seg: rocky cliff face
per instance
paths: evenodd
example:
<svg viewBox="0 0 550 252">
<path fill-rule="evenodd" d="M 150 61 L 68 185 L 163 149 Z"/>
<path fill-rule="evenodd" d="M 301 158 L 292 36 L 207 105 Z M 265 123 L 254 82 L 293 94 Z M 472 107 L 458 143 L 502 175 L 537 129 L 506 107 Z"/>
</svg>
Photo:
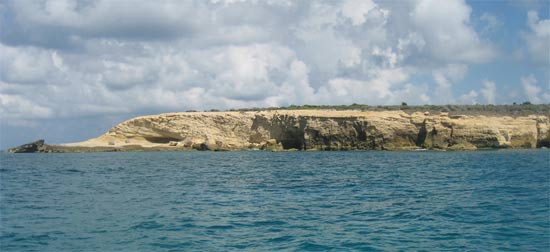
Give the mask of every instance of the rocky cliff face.
<svg viewBox="0 0 550 252">
<path fill-rule="evenodd" d="M 545 115 L 536 115 L 522 117 L 450 116 L 446 113 L 434 114 L 417 112 L 410 115 L 401 111 L 379 112 L 311 110 L 283 110 L 281 111 L 235 112 L 197 112 L 164 114 L 134 118 L 117 125 L 100 137 L 83 142 L 68 144 L 64 146 L 95 147 L 124 147 L 130 146 L 153 147 L 168 147 L 176 149 L 221 150 L 256 149 L 277 150 L 341 150 L 364 149 L 391 150 L 424 148 L 435 149 L 468 150 L 479 148 L 533 148 L 550 146 L 550 124 L 549 117 Z"/>
</svg>

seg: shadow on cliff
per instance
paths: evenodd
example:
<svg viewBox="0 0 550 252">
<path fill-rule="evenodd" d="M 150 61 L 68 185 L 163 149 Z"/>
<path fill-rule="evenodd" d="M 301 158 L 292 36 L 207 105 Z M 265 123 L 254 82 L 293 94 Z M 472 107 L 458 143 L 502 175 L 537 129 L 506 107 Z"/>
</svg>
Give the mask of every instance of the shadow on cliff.
<svg viewBox="0 0 550 252">
<path fill-rule="evenodd" d="M 286 150 L 292 149 L 303 150 L 348 150 L 359 149 L 366 150 L 385 149 L 385 138 L 373 125 L 369 125 L 366 120 L 357 118 L 327 117 L 294 116 L 284 115 L 276 115 L 271 118 L 257 115 L 254 119 L 251 130 L 256 132 L 250 138 L 250 142 L 257 143 L 271 139 L 275 139 Z"/>
</svg>

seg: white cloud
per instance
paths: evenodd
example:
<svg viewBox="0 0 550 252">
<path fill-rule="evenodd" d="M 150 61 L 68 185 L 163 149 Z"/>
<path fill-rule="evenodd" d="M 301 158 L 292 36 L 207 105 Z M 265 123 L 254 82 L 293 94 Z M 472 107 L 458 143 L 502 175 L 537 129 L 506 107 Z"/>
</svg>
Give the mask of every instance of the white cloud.
<svg viewBox="0 0 550 252">
<path fill-rule="evenodd" d="M 476 98 L 478 97 L 478 93 L 474 90 L 471 90 L 466 94 L 461 95 L 458 99 L 458 103 L 461 104 L 476 104 L 478 103 Z"/>
<path fill-rule="evenodd" d="M 51 75 L 51 74 L 56 72 L 55 65 L 60 63 L 59 58 L 55 51 L 49 50 L 44 50 L 32 47 L 17 48 L 5 46 L 0 43 L 0 50 L 2 57 L 0 57 L 0 79 L 6 82 L 25 84 L 44 84 L 56 81 L 60 77 Z"/>
<path fill-rule="evenodd" d="M 428 94 L 429 88 L 425 85 L 414 85 L 410 83 L 406 83 L 406 84 L 399 88 L 394 90 L 393 95 L 385 104 L 400 104 L 401 102 L 405 102 L 408 104 L 415 105 L 413 104 L 420 105 L 429 104 L 433 101 Z"/>
<path fill-rule="evenodd" d="M 452 89 L 453 83 L 462 80 L 465 76 L 468 70 L 467 65 L 461 64 L 449 64 L 447 66 L 433 70 L 432 73 L 433 78 L 437 85 L 435 91 L 435 96 L 434 100 L 439 103 L 446 104 L 452 104 L 456 102 Z"/>
<path fill-rule="evenodd" d="M 538 36 L 545 37 L 550 36 L 550 19 L 540 20 L 540 19 L 537 12 L 533 11 L 529 11 L 528 14 L 528 25 L 534 33 Z"/>
<path fill-rule="evenodd" d="M 277 95 L 271 99 L 267 99 L 266 102 L 268 106 L 278 106 L 281 104 L 303 104 L 315 102 L 314 97 L 314 89 L 310 86 L 309 81 L 309 70 L 307 66 L 304 62 L 294 59 L 290 65 L 289 74 L 285 80 L 279 88 Z"/>
<path fill-rule="evenodd" d="M 389 48 L 382 49 L 376 46 L 375 46 L 372 51 L 371 53 L 371 57 L 379 59 L 378 60 L 378 65 L 380 65 L 387 68 L 393 68 L 397 65 L 398 61 L 402 58 L 397 53 L 393 52 L 392 48 L 388 47 Z"/>
<path fill-rule="evenodd" d="M 20 84 L 7 81 L 0 83 L 0 93 L 7 94 L 22 95 L 55 113 L 48 112 L 44 117 L 58 117 L 131 112 L 143 109 L 173 110 L 246 107 L 287 105 L 292 103 L 299 104 L 312 100 L 315 92 L 309 85 L 309 69 L 305 63 L 297 59 L 293 51 L 285 47 L 271 44 L 253 44 L 246 46 L 231 46 L 217 47 L 205 50 L 193 50 L 186 53 L 157 50 L 151 55 L 117 58 L 105 60 L 90 57 L 73 59 L 69 56 L 54 54 L 57 67 L 46 73 L 44 79 L 50 79 L 59 75 L 64 79 L 63 85 L 53 85 L 37 83 L 31 85 L 25 84 L 26 88 Z M 12 102 L 3 102 L 0 106 L 14 106 L 9 108 L 4 108 L 5 112 L 19 115 L 28 114 L 39 119 L 38 113 L 27 113 L 28 109 Z M 40 92 L 34 92 L 36 85 L 40 85 Z M 79 64 L 70 64 L 77 60 Z"/>
<path fill-rule="evenodd" d="M 107 114 L 196 109 L 279 106 L 293 104 L 346 104 L 350 103 L 395 104 L 404 101 L 410 104 L 450 103 L 456 100 L 453 94 L 454 87 L 468 73 L 468 64 L 491 60 L 495 53 L 490 43 L 483 41 L 469 23 L 471 8 L 461 0 L 441 1 L 382 2 L 349 0 L 342 2 L 208 1 L 167 1 L 137 4 L 131 1 L 45 1 L 8 1 L 3 7 L 10 13 L 7 22 L 2 21 L 2 42 L 0 46 L 0 94 L 3 98 L 0 108 L 4 116 L 15 118 L 52 118 Z M 426 74 L 436 81 L 436 91 L 422 79 L 413 79 Z"/>
<path fill-rule="evenodd" d="M 154 67 L 150 65 L 141 64 L 137 62 L 127 63 L 121 62 L 103 61 L 105 71 L 100 74 L 100 81 L 110 88 L 115 89 L 123 89 L 130 88 L 145 84 L 152 83 L 156 82 L 158 78 Z"/>
<path fill-rule="evenodd" d="M 533 11 L 528 12 L 527 24 L 530 29 L 530 32 L 524 34 L 523 38 L 526 44 L 526 49 L 530 59 L 536 64 L 546 67 L 550 64 L 550 19 L 546 19 L 542 20 L 539 17 L 537 12 Z"/>
<path fill-rule="evenodd" d="M 338 31 L 335 27 L 341 22 L 338 11 L 334 6 L 317 2 L 313 2 L 308 10 L 307 17 L 305 18 L 293 28 L 293 35 L 297 41 L 295 48 L 297 55 L 308 64 L 322 72 L 327 73 L 334 70 L 338 65 L 339 62 L 353 62 L 354 55 L 351 55 L 352 60 L 349 60 L 352 49 L 347 49 L 356 47 L 352 40 L 338 33 Z"/>
<path fill-rule="evenodd" d="M 530 75 L 521 77 L 521 84 L 523 87 L 525 93 L 529 101 L 536 104 L 541 103 L 548 103 L 549 100 L 550 102 L 550 91 L 547 86 L 545 90 L 544 90 L 539 86 L 537 85 L 538 81 L 532 74 Z"/>
<path fill-rule="evenodd" d="M 393 69 L 372 69 L 366 79 L 338 78 L 331 79 L 327 85 L 321 87 L 315 95 L 316 100 L 322 104 L 342 104 L 357 103 L 380 104 L 398 104 L 404 101 L 410 104 L 427 104 L 431 102 L 428 92 L 428 87 L 425 85 L 416 85 L 408 83 L 410 75 L 409 70 L 402 68 L 397 68 Z"/>
<path fill-rule="evenodd" d="M 0 94 L 0 114 L 2 120 L 21 119 L 48 118 L 52 116 L 53 112 L 50 108 L 39 105 L 35 103 L 20 95 Z"/>
<path fill-rule="evenodd" d="M 491 45 L 481 41 L 474 29 L 469 24 L 471 9 L 465 2 L 460 0 L 452 1 L 420 0 L 416 5 L 410 14 L 412 23 L 420 30 L 426 42 L 429 54 L 434 58 L 445 61 L 454 61 L 468 63 L 472 62 L 477 63 L 490 61 L 497 55 Z"/>
<path fill-rule="evenodd" d="M 343 4 L 342 11 L 343 15 L 351 19 L 353 25 L 357 26 L 363 24 L 366 20 L 366 16 L 369 11 L 373 9 L 378 6 L 372 1 L 370 0 L 346 0 Z"/>
<path fill-rule="evenodd" d="M 480 91 L 484 98 L 487 104 L 495 104 L 496 90 L 496 86 L 495 82 L 488 80 L 483 80 L 482 82 L 484 86 L 484 88 L 480 90 Z"/>
<path fill-rule="evenodd" d="M 410 56 L 414 54 L 417 54 L 423 50 L 426 44 L 426 42 L 422 36 L 415 32 L 411 32 L 413 33 L 408 33 L 406 37 L 398 39 L 397 49 L 401 55 L 401 59 L 403 59 Z"/>
<path fill-rule="evenodd" d="M 352 67 L 357 65 L 361 63 L 362 51 L 360 48 L 353 46 L 349 46 L 348 49 L 347 54 L 343 56 L 340 60 L 341 63 L 346 67 Z"/>
</svg>

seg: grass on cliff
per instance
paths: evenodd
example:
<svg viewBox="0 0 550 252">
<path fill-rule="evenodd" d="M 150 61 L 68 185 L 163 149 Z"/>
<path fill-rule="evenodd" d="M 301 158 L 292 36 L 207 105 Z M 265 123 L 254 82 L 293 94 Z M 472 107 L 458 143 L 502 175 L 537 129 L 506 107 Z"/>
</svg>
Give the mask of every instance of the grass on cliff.
<svg viewBox="0 0 550 252">
<path fill-rule="evenodd" d="M 315 110 L 319 109 L 328 110 L 349 110 L 372 111 L 396 111 L 400 110 L 410 114 L 420 111 L 434 113 L 447 112 L 452 115 L 474 115 L 497 116 L 524 116 L 536 114 L 537 115 L 550 115 L 550 104 L 532 104 L 528 102 L 522 104 L 502 105 L 430 105 L 410 106 L 405 103 L 401 105 L 377 106 L 372 106 L 364 104 L 359 104 L 355 103 L 350 105 L 292 105 L 284 107 L 255 108 L 233 109 L 227 111 L 251 111 L 274 110 Z M 220 111 L 212 109 L 211 111 Z"/>
</svg>

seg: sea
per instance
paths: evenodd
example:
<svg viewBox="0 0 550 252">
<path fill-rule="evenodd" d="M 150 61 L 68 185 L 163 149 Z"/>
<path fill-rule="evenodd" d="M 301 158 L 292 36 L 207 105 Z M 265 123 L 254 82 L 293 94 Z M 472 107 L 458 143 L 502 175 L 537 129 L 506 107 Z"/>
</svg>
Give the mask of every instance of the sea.
<svg viewBox="0 0 550 252">
<path fill-rule="evenodd" d="M 538 149 L 461 152 L 417 151 L 265 152 L 261 151 L 223 152 L 198 152 L 75 153 L 57 154 L 0 154 L 0 251 L 296 251 L 550 251 L 550 151 Z"/>
</svg>

